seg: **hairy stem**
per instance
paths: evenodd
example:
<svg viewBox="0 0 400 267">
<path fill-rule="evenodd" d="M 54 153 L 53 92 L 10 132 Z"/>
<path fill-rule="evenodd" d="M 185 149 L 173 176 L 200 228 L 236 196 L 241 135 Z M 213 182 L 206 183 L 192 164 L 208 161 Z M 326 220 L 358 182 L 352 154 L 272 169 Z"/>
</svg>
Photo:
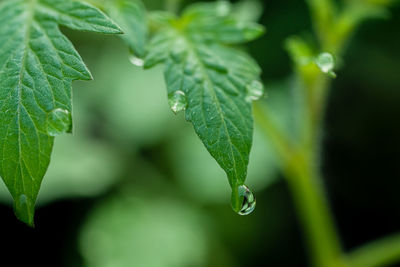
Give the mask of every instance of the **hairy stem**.
<svg viewBox="0 0 400 267">
<path fill-rule="evenodd" d="M 291 145 L 271 119 L 266 109 L 263 109 L 260 103 L 254 103 L 254 110 L 256 121 L 262 129 L 267 138 L 271 140 L 282 159 L 284 163 L 284 170 L 287 181 L 295 203 L 299 218 L 304 229 L 304 234 L 307 239 L 314 267 L 340 267 L 347 266 L 343 260 L 339 241 L 327 203 L 325 196 L 317 163 L 310 160 L 310 154 L 315 152 L 305 150 L 302 146 L 298 147 Z"/>
<path fill-rule="evenodd" d="M 320 173 L 315 163 L 312 162 L 300 151 L 298 155 L 294 155 L 292 160 L 288 162 L 285 171 L 288 184 L 297 209 L 298 215 L 303 227 L 305 236 L 307 240 L 310 251 L 312 257 L 313 265 L 319 267 L 341 267 L 346 265 L 343 259 L 338 236 L 333 221 L 331 213 L 328 207 Z"/>
<path fill-rule="evenodd" d="M 325 195 L 319 166 L 321 141 L 321 134 L 330 85 L 329 79 L 316 69 L 309 66 L 297 64 L 297 74 L 304 86 L 302 91 L 305 101 L 305 120 L 301 140 L 297 140 L 297 146 L 292 146 L 273 122 L 268 114 L 267 110 L 263 110 L 260 103 L 255 103 L 255 116 L 256 120 L 263 130 L 267 138 L 272 141 L 283 162 L 285 175 L 292 194 L 310 251 L 314 267 L 372 267 L 385 266 L 393 263 L 400 259 L 400 234 L 371 243 L 360 248 L 351 253 L 346 258 L 341 248 L 338 235 L 335 228 Z M 328 51 L 340 57 L 349 39 L 365 17 L 354 17 L 353 11 L 358 8 L 362 8 L 363 2 L 348 2 L 344 7 L 343 11 L 338 13 L 332 0 L 306 0 L 310 7 L 316 32 L 320 42 L 321 51 Z M 304 48 L 300 42 L 296 44 Z"/>
</svg>

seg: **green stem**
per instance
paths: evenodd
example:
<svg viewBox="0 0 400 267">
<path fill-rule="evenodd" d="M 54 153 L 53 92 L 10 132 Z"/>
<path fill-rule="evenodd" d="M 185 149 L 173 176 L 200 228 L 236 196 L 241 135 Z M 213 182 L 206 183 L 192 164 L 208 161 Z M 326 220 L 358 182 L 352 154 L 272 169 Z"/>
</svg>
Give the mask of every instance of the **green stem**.
<svg viewBox="0 0 400 267">
<path fill-rule="evenodd" d="M 340 245 L 327 202 L 321 182 L 320 173 L 318 170 L 318 164 L 310 160 L 310 156 L 313 152 L 305 150 L 303 146 L 295 147 L 287 140 L 280 130 L 274 123 L 270 117 L 266 109 L 263 109 L 260 103 L 254 103 L 254 109 L 255 119 L 268 139 L 272 140 L 275 147 L 284 162 L 286 178 L 296 206 L 299 217 L 304 229 L 304 235 L 307 239 L 313 261 L 313 265 L 317 267 L 340 267 L 347 266 L 343 260 Z"/>
<path fill-rule="evenodd" d="M 176 14 L 178 13 L 181 1 L 182 0 L 165 0 L 165 7 L 166 11 L 168 11 L 174 14 Z"/>
<path fill-rule="evenodd" d="M 306 0 L 306 1 L 310 8 L 312 19 L 314 26 L 315 31 L 317 36 L 322 43 L 327 42 L 327 39 L 329 39 L 329 35 L 331 31 L 332 22 L 334 18 L 335 14 L 335 8 L 334 1 L 330 0 Z"/>
<path fill-rule="evenodd" d="M 306 155 L 299 154 L 293 157 L 292 161 L 288 163 L 285 171 L 288 184 L 297 209 L 298 215 L 303 226 L 304 230 L 304 234 L 307 239 L 314 266 L 321 267 L 341 267 L 346 265 L 343 259 L 339 240 L 325 196 L 320 174 L 315 165 L 309 162 Z"/>
<path fill-rule="evenodd" d="M 305 111 L 304 126 L 302 132 L 301 141 L 297 140 L 299 145 L 293 146 L 271 120 L 267 110 L 263 110 L 260 103 L 255 103 L 255 116 L 256 120 L 263 130 L 267 138 L 271 140 L 282 159 L 286 178 L 294 200 L 300 220 L 304 229 L 304 234 L 307 239 L 314 267 L 372 267 L 385 266 L 400 259 L 400 234 L 377 241 L 360 248 L 344 257 L 324 192 L 319 165 L 321 141 L 321 132 L 330 86 L 329 79 L 316 69 L 300 64 L 297 69 L 299 78 L 301 78 L 304 86 Z M 310 7 L 316 32 L 319 38 L 322 51 L 329 51 L 339 57 L 342 53 L 347 42 L 364 17 L 354 17 L 358 8 L 362 7 L 362 2 L 352 2 L 346 3 L 343 11 L 338 13 L 333 0 L 306 0 Z M 301 53 L 308 52 L 301 44 L 297 43 L 297 48 Z"/>
<path fill-rule="evenodd" d="M 350 253 L 348 257 L 350 263 L 352 267 L 370 267 L 387 266 L 396 262 L 400 259 L 400 234 L 396 234 L 373 242 L 363 246 Z"/>
</svg>

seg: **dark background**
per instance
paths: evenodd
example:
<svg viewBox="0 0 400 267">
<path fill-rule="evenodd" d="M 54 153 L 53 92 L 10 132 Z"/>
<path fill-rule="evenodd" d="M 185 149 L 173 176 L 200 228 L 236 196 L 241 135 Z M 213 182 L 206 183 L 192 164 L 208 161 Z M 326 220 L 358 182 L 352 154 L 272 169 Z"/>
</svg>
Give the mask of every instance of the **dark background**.
<svg viewBox="0 0 400 267">
<path fill-rule="evenodd" d="M 391 17 L 384 20 L 371 20 L 364 23 L 354 36 L 346 52 L 343 65 L 334 81 L 326 118 L 324 136 L 323 169 L 328 195 L 344 247 L 348 250 L 375 239 L 400 231 L 400 156 L 400 128 L 398 120 L 400 113 L 400 37 L 399 33 L 400 5 L 391 8 Z M 171 148 L 169 137 L 158 137 L 149 142 L 129 141 L 116 135 L 110 137 L 105 112 L 87 99 L 89 110 L 95 114 L 90 117 L 90 130 L 86 133 L 93 139 L 110 144 L 123 158 L 123 167 L 114 175 L 119 177 L 117 181 L 95 196 L 70 196 L 49 201 L 39 207 L 36 214 L 35 228 L 31 229 L 16 220 L 9 205 L 0 204 L 1 266 L 86 266 L 80 244 L 82 227 L 99 204 L 114 196 L 123 187 L 145 188 L 149 199 L 166 189 L 174 197 L 189 202 L 187 195 L 174 177 L 175 171 L 168 152 Z M 257 207 L 254 214 L 243 218 L 233 213 L 227 202 L 214 203 L 191 200 L 199 211 L 211 222 L 213 231 L 212 237 L 217 243 L 208 247 L 206 266 L 308 266 L 306 250 L 287 185 L 279 173 L 270 184 L 256 191 Z M 268 28 L 268 35 L 249 45 L 249 50 L 263 68 L 263 78 L 266 84 L 284 79 L 292 74 L 291 63 L 283 46 L 286 38 L 293 35 L 311 33 L 312 29 L 308 9 L 304 1 L 264 1 L 265 10 L 260 22 Z M 107 45 L 123 47 L 117 39 L 109 41 L 107 37 L 75 33 L 64 29 L 82 55 L 96 78 L 97 55 L 109 52 Z M 95 94 L 96 88 L 80 82 L 74 90 L 86 90 L 85 97 Z M 162 182 L 152 182 L 151 172 L 162 173 Z M 182 117 L 175 118 L 167 109 L 165 111 L 172 120 L 183 121 Z M 135 91 L 135 83 L 126 85 Z M 191 128 L 182 121 L 182 128 Z M 183 134 L 195 134 L 186 130 Z M 183 266 L 201 266 L 195 264 Z"/>
</svg>

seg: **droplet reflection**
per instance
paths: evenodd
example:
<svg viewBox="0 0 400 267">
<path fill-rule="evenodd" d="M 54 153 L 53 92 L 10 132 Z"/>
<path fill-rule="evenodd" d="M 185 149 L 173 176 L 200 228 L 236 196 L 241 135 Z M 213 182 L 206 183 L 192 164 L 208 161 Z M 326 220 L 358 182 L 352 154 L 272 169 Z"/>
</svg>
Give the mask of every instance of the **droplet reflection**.
<svg viewBox="0 0 400 267">
<path fill-rule="evenodd" d="M 53 110 L 48 114 L 47 121 L 47 132 L 49 135 L 54 137 L 62 134 L 68 132 L 70 132 L 72 127 L 72 120 L 70 112 L 67 110 L 59 108 Z"/>
<path fill-rule="evenodd" d="M 256 207 L 256 199 L 254 195 L 246 185 L 241 185 L 237 187 L 237 191 L 234 191 L 234 194 L 237 194 L 236 198 L 238 198 L 241 204 L 240 208 L 235 211 L 240 215 L 248 215 L 253 212 Z"/>
<path fill-rule="evenodd" d="M 320 54 L 319 54 L 315 61 L 317 65 L 323 73 L 328 74 L 330 77 L 335 78 L 336 76 L 335 72 L 333 71 L 335 67 L 335 63 L 333 55 L 329 53 L 325 52 Z"/>
<path fill-rule="evenodd" d="M 133 55 L 131 55 L 129 59 L 131 63 L 135 66 L 139 67 L 143 67 L 144 65 L 144 60 Z"/>
<path fill-rule="evenodd" d="M 256 80 L 255 80 L 248 85 L 247 86 L 247 95 L 246 100 L 249 101 L 254 101 L 258 100 L 262 97 L 263 97 L 265 92 L 264 90 L 264 86 L 260 81 Z"/>
<path fill-rule="evenodd" d="M 174 92 L 173 92 L 168 95 L 168 102 L 172 111 L 176 114 L 180 112 L 185 110 L 188 103 L 187 104 L 187 99 L 185 93 L 182 91 L 178 90 Z"/>
</svg>

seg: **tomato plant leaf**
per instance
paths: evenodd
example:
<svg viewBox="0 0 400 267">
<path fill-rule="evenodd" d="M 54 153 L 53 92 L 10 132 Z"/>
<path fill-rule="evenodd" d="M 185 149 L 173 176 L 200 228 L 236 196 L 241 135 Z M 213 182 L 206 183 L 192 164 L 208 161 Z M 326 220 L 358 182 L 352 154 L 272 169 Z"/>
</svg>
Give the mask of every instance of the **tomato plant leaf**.
<svg viewBox="0 0 400 267">
<path fill-rule="evenodd" d="M 244 52 L 228 45 L 250 41 L 260 36 L 264 31 L 262 27 L 253 23 L 239 23 L 230 15 L 230 6 L 227 1 L 208 4 L 200 3 L 188 7 L 180 18 L 165 15 L 164 26 L 156 32 L 149 45 L 149 52 L 146 57 L 145 68 L 151 67 L 159 63 L 165 63 L 165 77 L 172 110 L 179 111 L 183 104 L 186 108 L 185 118 L 192 123 L 196 132 L 209 152 L 226 172 L 231 186 L 235 187 L 244 183 L 246 176 L 253 135 L 253 122 L 251 104 L 251 85 L 259 79 L 260 69 L 254 60 Z"/>
<path fill-rule="evenodd" d="M 142 2 L 138 0 L 117 0 L 113 1 L 109 1 L 105 8 L 112 19 L 114 19 L 122 29 L 125 34 L 120 36 L 129 46 L 133 54 L 138 57 L 141 58 L 145 56 L 148 33 L 147 17 L 146 10 Z"/>
<path fill-rule="evenodd" d="M 214 3 L 200 3 L 192 5 L 185 10 L 183 14 L 184 23 L 186 22 L 185 32 L 189 33 L 193 37 L 198 37 L 205 40 L 210 40 L 227 44 L 235 44 L 244 43 L 256 39 L 262 35 L 265 31 L 263 26 L 253 22 L 240 20 L 233 16 L 229 2 L 222 1 Z"/>
<path fill-rule="evenodd" d="M 110 34 L 122 33 L 120 29 L 99 10 L 83 2 L 64 0 L 5 0 L 0 5 L 0 138 L 2 142 L 0 146 L 0 174 L 12 196 L 14 200 L 14 209 L 17 217 L 28 225 L 33 225 L 34 206 L 42 180 L 48 166 L 55 136 L 72 130 L 71 121 L 71 84 L 73 80 L 91 80 L 91 75 L 79 55 L 70 42 L 60 31 L 58 25 L 63 25 L 72 29 Z"/>
</svg>

